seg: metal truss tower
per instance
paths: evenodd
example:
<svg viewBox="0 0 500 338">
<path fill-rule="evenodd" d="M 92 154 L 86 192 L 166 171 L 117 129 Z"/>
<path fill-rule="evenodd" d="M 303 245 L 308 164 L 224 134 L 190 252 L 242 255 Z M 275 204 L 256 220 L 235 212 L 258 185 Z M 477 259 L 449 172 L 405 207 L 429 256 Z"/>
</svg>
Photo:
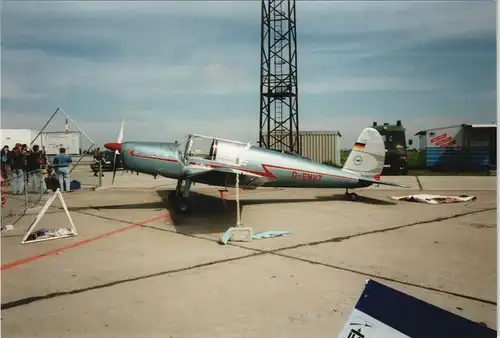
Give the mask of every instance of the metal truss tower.
<svg viewBox="0 0 500 338">
<path fill-rule="evenodd" d="M 259 147 L 289 151 L 301 154 L 299 134 L 298 102 L 297 65 L 296 11 L 296 0 L 262 0 L 261 33 L 261 72 L 260 95 L 260 122 Z"/>
</svg>

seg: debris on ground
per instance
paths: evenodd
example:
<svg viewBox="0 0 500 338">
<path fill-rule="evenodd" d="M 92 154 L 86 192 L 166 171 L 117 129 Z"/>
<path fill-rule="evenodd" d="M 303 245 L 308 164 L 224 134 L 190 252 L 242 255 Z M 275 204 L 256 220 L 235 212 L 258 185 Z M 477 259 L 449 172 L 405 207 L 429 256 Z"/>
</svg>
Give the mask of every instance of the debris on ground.
<svg viewBox="0 0 500 338">
<path fill-rule="evenodd" d="M 71 228 L 60 228 L 56 229 L 42 229 L 32 233 L 28 236 L 27 240 L 31 241 L 34 240 L 47 238 L 54 237 L 60 237 L 69 235 L 73 235 L 74 233 Z"/>
<path fill-rule="evenodd" d="M 291 232 L 285 231 L 278 231 L 270 230 L 272 231 L 268 231 L 258 232 L 253 234 L 252 239 L 271 238 L 277 237 L 284 236 L 291 234 Z"/>
<path fill-rule="evenodd" d="M 270 231 L 266 231 L 258 232 L 251 234 L 251 240 L 257 239 L 270 238 L 278 237 L 287 235 L 291 234 L 291 232 L 285 231 L 280 231 L 272 230 Z M 232 240 L 240 241 L 242 241 L 238 239 L 233 236 L 233 234 L 234 229 L 239 229 L 237 228 L 230 228 L 220 236 L 220 243 L 223 244 L 228 244 L 226 243 Z"/>
<path fill-rule="evenodd" d="M 1 229 L 1 231 L 9 231 L 14 229 L 12 228 L 14 228 L 12 224 L 8 224 L 4 226 Z"/>
<path fill-rule="evenodd" d="M 417 202 L 421 203 L 434 204 L 456 203 L 465 202 L 475 201 L 478 197 L 474 196 L 463 195 L 455 196 L 433 195 L 423 194 L 412 195 L 395 197 L 391 197 L 392 199 L 402 201 Z"/>
</svg>

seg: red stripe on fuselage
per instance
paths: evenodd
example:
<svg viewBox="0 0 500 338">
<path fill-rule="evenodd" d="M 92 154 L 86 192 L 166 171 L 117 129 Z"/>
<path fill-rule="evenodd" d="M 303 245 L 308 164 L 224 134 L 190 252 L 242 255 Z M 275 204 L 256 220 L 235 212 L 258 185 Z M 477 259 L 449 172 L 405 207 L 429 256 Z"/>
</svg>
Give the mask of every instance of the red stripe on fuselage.
<svg viewBox="0 0 500 338">
<path fill-rule="evenodd" d="M 178 160 L 167 158 L 158 157 L 150 156 L 139 155 L 135 154 L 135 149 L 129 152 L 130 156 L 140 158 L 156 160 L 163 161 L 178 163 Z"/>
<path fill-rule="evenodd" d="M 299 171 L 304 173 L 320 175 L 345 179 L 353 180 L 357 180 L 357 178 L 354 178 L 337 175 L 330 174 L 299 169 L 285 167 L 273 165 L 265 164 L 260 164 L 264 170 L 264 172 L 235 167 L 228 166 L 228 167 L 250 173 L 273 179 L 277 179 L 278 177 L 270 171 L 269 171 L 268 167 L 278 169 L 290 171 Z M 201 163 L 193 162 L 188 163 L 190 164 L 207 166 L 215 169 L 220 168 L 224 168 L 224 166 L 216 165 Z"/>
</svg>

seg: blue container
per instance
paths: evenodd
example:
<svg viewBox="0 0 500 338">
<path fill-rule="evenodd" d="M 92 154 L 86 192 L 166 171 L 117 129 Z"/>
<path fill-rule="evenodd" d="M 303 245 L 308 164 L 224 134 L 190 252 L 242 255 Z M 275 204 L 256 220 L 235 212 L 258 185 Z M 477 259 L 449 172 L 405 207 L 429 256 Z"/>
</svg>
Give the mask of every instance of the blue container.
<svg viewBox="0 0 500 338">
<path fill-rule="evenodd" d="M 426 148 L 426 164 L 429 169 L 441 171 L 483 171 L 488 169 L 490 164 L 489 158 L 490 154 L 489 146 L 481 147 L 465 147 L 458 150 L 454 147 L 441 148 L 439 147 L 430 147 Z"/>
<path fill-rule="evenodd" d="M 70 189 L 72 190 L 76 190 L 81 189 L 81 184 L 80 182 L 76 180 L 72 180 L 70 184 Z"/>
</svg>

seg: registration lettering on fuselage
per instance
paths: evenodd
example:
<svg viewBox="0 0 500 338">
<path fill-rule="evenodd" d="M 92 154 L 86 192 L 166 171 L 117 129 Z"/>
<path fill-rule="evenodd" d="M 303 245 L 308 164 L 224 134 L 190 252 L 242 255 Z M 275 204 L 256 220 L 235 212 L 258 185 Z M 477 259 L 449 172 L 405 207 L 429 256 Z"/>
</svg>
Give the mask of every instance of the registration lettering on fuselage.
<svg viewBox="0 0 500 338">
<path fill-rule="evenodd" d="M 319 181 L 322 179 L 323 175 L 311 173 L 307 173 L 294 171 L 292 173 L 292 178 L 294 179 L 308 181 Z"/>
</svg>

